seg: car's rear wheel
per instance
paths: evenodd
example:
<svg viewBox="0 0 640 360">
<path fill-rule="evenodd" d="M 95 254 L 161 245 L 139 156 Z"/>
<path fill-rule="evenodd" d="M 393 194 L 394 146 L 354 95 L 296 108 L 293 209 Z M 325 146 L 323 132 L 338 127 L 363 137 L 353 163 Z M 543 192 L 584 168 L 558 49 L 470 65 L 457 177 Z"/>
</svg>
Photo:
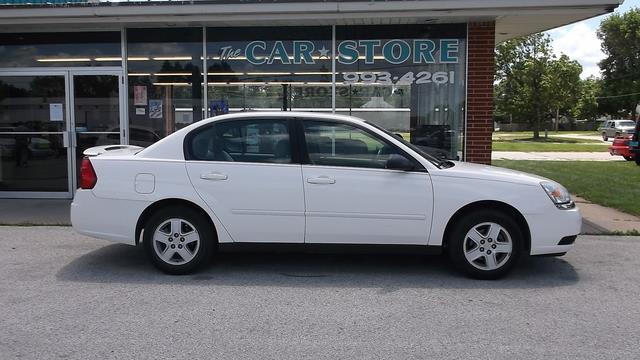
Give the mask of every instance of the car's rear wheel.
<svg viewBox="0 0 640 360">
<path fill-rule="evenodd" d="M 628 161 L 633 161 L 634 159 L 634 157 L 630 156 L 624 156 L 624 159 Z"/>
<path fill-rule="evenodd" d="M 198 212 L 188 207 L 180 207 L 161 209 L 152 215 L 144 227 L 144 246 L 148 257 L 157 268 L 164 272 L 177 275 L 190 273 L 206 263 L 210 259 L 214 246 L 214 233 L 208 221 Z"/>
<path fill-rule="evenodd" d="M 523 241 L 522 234 L 516 222 L 509 216 L 501 212 L 493 211 L 479 211 L 468 214 L 460 219 L 454 226 L 449 238 L 448 247 L 449 256 L 456 267 L 471 277 L 479 279 L 497 279 L 507 274 L 517 262 L 521 254 Z"/>
<path fill-rule="evenodd" d="M 608 140 L 608 136 L 607 136 L 605 131 L 604 133 L 603 131 L 602 136 L 603 141 L 607 141 Z"/>
</svg>

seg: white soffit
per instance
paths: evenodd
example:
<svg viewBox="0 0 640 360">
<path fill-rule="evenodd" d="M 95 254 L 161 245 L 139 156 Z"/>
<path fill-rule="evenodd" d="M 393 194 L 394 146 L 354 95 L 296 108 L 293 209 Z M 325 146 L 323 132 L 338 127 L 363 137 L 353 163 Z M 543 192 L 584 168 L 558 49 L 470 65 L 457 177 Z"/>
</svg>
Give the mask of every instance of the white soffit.
<svg viewBox="0 0 640 360">
<path fill-rule="evenodd" d="M 159 26 L 249 26 L 269 25 L 273 26 L 288 25 L 360 25 L 430 23 L 463 23 L 469 21 L 485 21 L 496 20 L 496 41 L 500 42 L 514 37 L 546 30 L 610 12 L 618 6 L 622 0 L 448 0 L 409 0 L 395 1 L 285 2 L 235 3 L 217 4 L 167 5 L 157 2 L 146 5 L 107 5 L 68 7 L 1 7 L 0 12 L 0 31 L 33 31 L 61 29 L 116 29 L 122 26 L 142 27 Z"/>
</svg>

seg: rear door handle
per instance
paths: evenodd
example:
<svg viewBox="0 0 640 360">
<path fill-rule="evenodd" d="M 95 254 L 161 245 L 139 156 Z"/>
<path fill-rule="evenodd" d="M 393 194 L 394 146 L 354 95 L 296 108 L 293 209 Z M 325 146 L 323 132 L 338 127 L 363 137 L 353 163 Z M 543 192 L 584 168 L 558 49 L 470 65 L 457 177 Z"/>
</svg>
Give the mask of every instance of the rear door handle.
<svg viewBox="0 0 640 360">
<path fill-rule="evenodd" d="M 212 173 L 208 173 L 202 174 L 201 173 L 200 178 L 204 180 L 219 181 L 228 179 L 228 175 L 216 172 L 210 172 Z"/>
<path fill-rule="evenodd" d="M 307 182 L 311 184 L 335 184 L 336 180 L 332 178 L 325 176 L 318 176 L 320 177 L 311 178 L 307 178 Z"/>
</svg>

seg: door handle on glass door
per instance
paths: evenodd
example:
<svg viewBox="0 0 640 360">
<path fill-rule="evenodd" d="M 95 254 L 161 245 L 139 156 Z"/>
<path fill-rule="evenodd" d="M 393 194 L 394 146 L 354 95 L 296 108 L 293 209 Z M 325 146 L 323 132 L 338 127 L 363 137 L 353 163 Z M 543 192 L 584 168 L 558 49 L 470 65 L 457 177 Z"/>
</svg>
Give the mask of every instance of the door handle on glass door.
<svg viewBox="0 0 640 360">
<path fill-rule="evenodd" d="M 216 172 L 213 172 L 209 173 L 201 174 L 200 178 L 204 180 L 211 180 L 215 181 L 226 180 L 228 179 L 228 176 L 225 174 L 220 173 Z"/>
<path fill-rule="evenodd" d="M 308 178 L 307 181 L 308 183 L 313 184 L 333 184 L 337 181 L 335 179 L 325 176 L 318 176 L 320 177 L 312 178 Z"/>
</svg>

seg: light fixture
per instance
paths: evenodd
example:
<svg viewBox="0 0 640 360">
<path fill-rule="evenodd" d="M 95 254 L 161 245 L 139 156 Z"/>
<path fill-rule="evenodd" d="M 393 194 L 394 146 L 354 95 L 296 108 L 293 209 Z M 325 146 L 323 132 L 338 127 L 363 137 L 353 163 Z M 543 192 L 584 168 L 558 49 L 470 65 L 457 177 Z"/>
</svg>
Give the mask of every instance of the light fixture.
<svg viewBox="0 0 640 360">
<path fill-rule="evenodd" d="M 191 56 L 165 56 L 167 57 L 162 56 L 160 57 L 155 57 L 151 58 L 154 60 L 163 61 L 179 61 L 184 60 L 188 61 L 193 59 L 192 58 Z"/>
<path fill-rule="evenodd" d="M 128 57 L 127 60 L 130 61 L 147 61 L 151 59 L 148 57 Z"/>
<path fill-rule="evenodd" d="M 287 72 L 249 72 L 245 74 L 248 75 L 290 75 L 293 73 Z"/>
<path fill-rule="evenodd" d="M 97 57 L 93 59 L 96 61 L 120 61 L 123 59 L 120 57 Z"/>
<path fill-rule="evenodd" d="M 152 75 L 159 76 L 190 76 L 193 74 L 191 73 L 155 73 Z"/>
<path fill-rule="evenodd" d="M 267 84 L 274 85 L 284 84 L 295 85 L 302 85 L 306 83 L 304 82 L 288 82 L 284 81 L 286 82 L 267 82 Z"/>
<path fill-rule="evenodd" d="M 207 73 L 208 76 L 220 76 L 237 75 L 245 75 L 245 73 L 239 72 L 225 72 L 221 73 Z"/>
<path fill-rule="evenodd" d="M 89 58 L 43 58 L 41 59 L 36 59 L 36 61 L 41 62 L 88 62 L 92 60 Z"/>
<path fill-rule="evenodd" d="M 151 83 L 155 86 L 191 86 L 191 83 L 181 82 L 154 82 L 156 83 Z"/>
<path fill-rule="evenodd" d="M 329 72 L 295 72 L 292 74 L 297 75 L 329 75 L 333 73 Z"/>
<path fill-rule="evenodd" d="M 128 76 L 151 76 L 151 74 L 149 73 L 128 73 Z"/>
</svg>

